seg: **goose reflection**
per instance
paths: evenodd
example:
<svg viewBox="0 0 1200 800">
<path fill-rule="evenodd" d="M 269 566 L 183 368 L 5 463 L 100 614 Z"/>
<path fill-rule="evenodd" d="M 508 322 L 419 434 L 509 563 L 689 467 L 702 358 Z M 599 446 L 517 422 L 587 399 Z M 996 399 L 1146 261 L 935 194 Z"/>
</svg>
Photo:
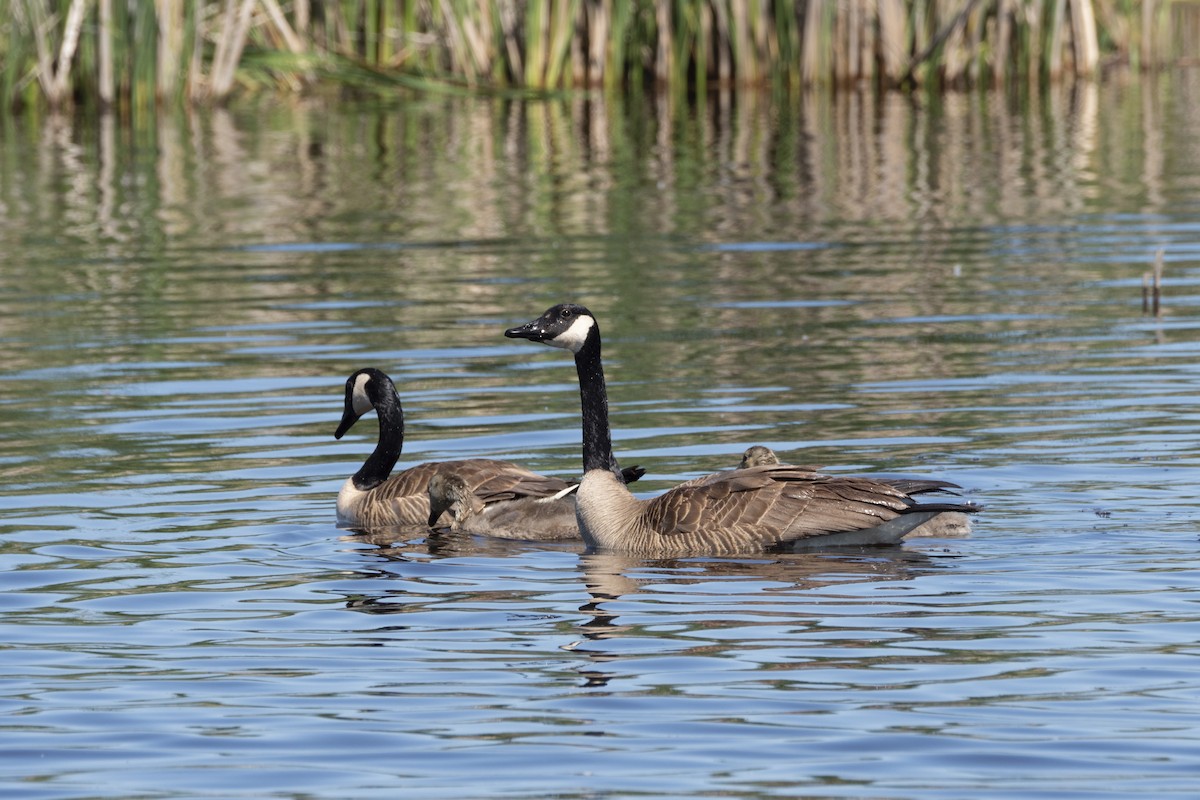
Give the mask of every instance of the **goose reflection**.
<svg viewBox="0 0 1200 800">
<path fill-rule="evenodd" d="M 586 687 L 605 686 L 616 675 L 604 665 L 636 657 L 604 644 L 624 637 L 640 635 L 643 624 L 621 621 L 622 611 L 615 606 L 634 601 L 648 584 L 683 586 L 718 580 L 777 584 L 773 591 L 807 591 L 829 586 L 878 581 L 905 581 L 938 569 L 935 559 L 925 553 L 897 548 L 883 550 L 874 547 L 851 551 L 841 547 L 819 552 L 791 553 L 755 558 L 717 558 L 649 559 L 630 554 L 591 551 L 580 555 L 579 567 L 590 599 L 578 609 L 585 615 L 578 628 L 581 637 L 563 648 L 584 655 L 588 661 L 577 669 Z M 805 624 L 804 618 L 791 618 L 798 624 Z M 713 598 L 727 597 L 723 592 Z"/>
<path fill-rule="evenodd" d="M 390 560 L 405 561 L 416 558 L 448 558 L 472 556 L 503 558 L 527 551 L 532 546 L 540 550 L 560 550 L 566 552 L 581 552 L 584 548 L 581 540 L 531 542 L 502 539 L 476 535 L 468 532 L 445 529 L 431 530 L 427 525 L 413 526 L 397 526 L 354 532 L 339 537 L 339 541 L 370 545 L 374 549 L 369 552 Z"/>
<path fill-rule="evenodd" d="M 637 673 L 636 661 L 644 657 L 721 655 L 725 641 L 694 638 L 698 629 L 731 625 L 745 627 L 754 638 L 754 626 L 785 624 L 799 629 L 823 622 L 801 595 L 827 587 L 859 585 L 870 582 L 902 582 L 946 568 L 940 562 L 951 556 L 897 547 L 836 548 L 798 553 L 728 557 L 682 557 L 658 559 L 608 551 L 584 552 L 583 543 L 517 542 L 450 531 L 432 532 L 427 528 L 399 527 L 342 536 L 343 541 L 370 546 L 357 550 L 377 563 L 347 602 L 347 608 L 376 616 L 454 609 L 478 611 L 481 603 L 499 607 L 517 603 L 522 613 L 555 620 L 555 625 L 571 626 L 565 642 L 559 633 L 548 634 L 550 647 L 559 647 L 568 662 L 560 667 L 578 675 L 584 687 L 604 688 L 615 678 Z M 550 573 L 520 574 L 519 589 L 512 586 L 512 568 L 498 563 L 482 567 L 480 559 L 507 561 L 550 550 L 563 553 Z M 546 601 L 546 591 L 561 592 L 565 586 L 582 590 L 584 599 Z M 432 579 L 438 588 L 432 596 L 412 586 Z M 738 622 L 729 618 L 731 600 L 737 603 Z M 460 582 L 456 577 L 459 563 L 466 567 Z M 793 600 L 800 600 L 806 610 L 797 612 Z"/>
</svg>

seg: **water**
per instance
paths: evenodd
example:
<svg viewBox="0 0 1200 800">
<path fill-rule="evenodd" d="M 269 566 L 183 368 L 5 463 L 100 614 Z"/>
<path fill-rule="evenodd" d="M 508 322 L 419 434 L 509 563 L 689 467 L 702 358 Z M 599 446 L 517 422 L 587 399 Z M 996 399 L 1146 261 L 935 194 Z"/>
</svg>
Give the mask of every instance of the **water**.
<svg viewBox="0 0 1200 800">
<path fill-rule="evenodd" d="M 376 104 L 250 102 L 228 110 L 127 125 L 108 120 L 7 120 L 0 143 L 0 433 L 5 480 L 0 496 L 0 784 L 10 797 L 785 797 L 1191 797 L 1200 767 L 1200 594 L 1196 592 L 1200 417 L 1200 270 L 1200 73 L 1186 72 L 1034 97 L 811 98 L 793 106 L 748 99 L 691 109 L 633 100 L 625 107 L 436 99 Z M 750 443 L 838 472 L 909 473 L 954 480 L 987 507 L 970 539 L 918 540 L 897 549 L 662 561 L 583 553 L 578 546 L 408 535 L 360 537 L 334 527 L 333 495 L 371 447 L 373 419 L 334 442 L 346 375 L 375 364 L 397 379 L 409 419 L 404 463 L 471 455 L 513 458 L 550 474 L 578 473 L 578 391 L 565 354 L 500 335 L 564 298 L 586 302 L 601 318 L 619 456 L 649 469 L 642 493 L 733 463 Z M 1140 280 L 1161 247 L 1167 264 L 1163 316 L 1142 313 Z"/>
</svg>

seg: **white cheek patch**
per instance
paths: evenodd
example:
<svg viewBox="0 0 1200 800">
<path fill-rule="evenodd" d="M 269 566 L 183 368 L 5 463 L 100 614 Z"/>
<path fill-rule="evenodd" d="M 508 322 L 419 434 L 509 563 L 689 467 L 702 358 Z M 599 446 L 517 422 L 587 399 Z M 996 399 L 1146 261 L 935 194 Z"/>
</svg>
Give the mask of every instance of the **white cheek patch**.
<svg viewBox="0 0 1200 800">
<path fill-rule="evenodd" d="M 370 379 L 367 374 L 360 374 L 357 378 L 355 382 L 352 394 L 352 403 L 354 412 L 360 416 L 371 410 L 373 406 L 366 392 L 366 385 Z"/>
<path fill-rule="evenodd" d="M 577 353 L 583 346 L 587 339 L 590 332 L 595 325 L 594 319 L 586 314 L 577 318 L 567 330 L 552 339 L 548 340 L 546 344 L 566 349 Z"/>
</svg>

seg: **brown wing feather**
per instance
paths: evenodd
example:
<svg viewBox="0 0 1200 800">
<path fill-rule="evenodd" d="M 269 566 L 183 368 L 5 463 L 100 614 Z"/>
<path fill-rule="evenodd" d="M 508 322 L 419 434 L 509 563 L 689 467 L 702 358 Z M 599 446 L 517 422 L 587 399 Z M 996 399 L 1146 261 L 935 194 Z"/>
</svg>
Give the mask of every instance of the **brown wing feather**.
<svg viewBox="0 0 1200 800">
<path fill-rule="evenodd" d="M 912 502 L 902 491 L 890 485 L 864 478 L 828 476 L 802 468 L 770 465 L 715 474 L 677 488 L 648 502 L 643 517 L 651 529 L 664 536 L 694 533 L 709 528 L 714 535 L 745 543 L 753 541 L 767 546 L 823 534 L 868 528 L 893 518 L 911 506 Z"/>
<path fill-rule="evenodd" d="M 545 497 L 553 495 L 570 485 L 563 479 L 541 475 L 511 462 L 486 459 L 468 459 L 456 461 L 423 463 L 394 474 L 372 490 L 372 504 L 377 508 L 387 505 L 394 507 L 397 519 L 418 524 L 426 524 L 430 511 L 427 485 L 437 471 L 448 470 L 460 476 L 472 492 L 486 503 L 523 497 Z"/>
<path fill-rule="evenodd" d="M 962 487 L 957 484 L 940 480 L 929 479 L 884 477 L 876 476 L 874 480 L 887 484 L 909 495 L 938 492 L 957 495 Z"/>
</svg>

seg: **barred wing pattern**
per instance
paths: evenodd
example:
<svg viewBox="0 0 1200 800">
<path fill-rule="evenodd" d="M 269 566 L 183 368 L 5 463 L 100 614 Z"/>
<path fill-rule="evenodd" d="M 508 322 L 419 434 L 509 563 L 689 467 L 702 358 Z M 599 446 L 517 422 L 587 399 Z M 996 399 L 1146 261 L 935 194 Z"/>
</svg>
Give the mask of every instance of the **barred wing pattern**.
<svg viewBox="0 0 1200 800">
<path fill-rule="evenodd" d="M 703 535 L 706 541 L 727 540 L 729 545 L 755 545 L 765 549 L 808 537 L 874 527 L 907 511 L 914 505 L 901 489 L 872 479 L 825 475 L 798 467 L 764 466 L 711 475 L 646 502 L 643 518 L 649 531 L 662 537 L 664 542 L 680 536 Z"/>
<path fill-rule="evenodd" d="M 546 497 L 556 494 L 571 485 L 566 481 L 558 478 L 541 475 L 513 463 L 488 459 L 469 459 L 457 461 L 423 463 L 397 473 L 370 491 L 370 502 L 359 508 L 353 527 L 360 528 L 412 525 L 426 526 L 430 510 L 428 487 L 430 479 L 437 471 L 446 470 L 462 477 L 471 491 L 486 503 L 525 497 Z M 449 518 L 444 514 L 440 521 L 449 525 Z"/>
</svg>

